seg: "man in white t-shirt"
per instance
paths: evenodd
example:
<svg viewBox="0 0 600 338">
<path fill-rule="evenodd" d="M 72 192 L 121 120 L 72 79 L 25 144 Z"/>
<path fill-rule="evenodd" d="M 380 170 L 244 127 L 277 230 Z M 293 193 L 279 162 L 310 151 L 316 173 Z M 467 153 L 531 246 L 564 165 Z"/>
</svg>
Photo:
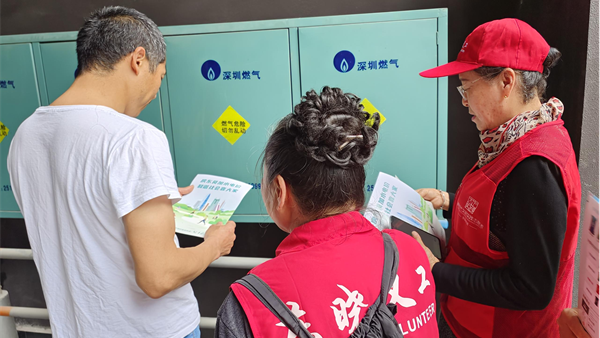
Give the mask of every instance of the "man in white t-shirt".
<svg viewBox="0 0 600 338">
<path fill-rule="evenodd" d="M 15 196 L 22 212 L 47 303 L 54 337 L 198 337 L 200 316 L 196 299 L 189 283 L 203 272 L 212 261 L 230 252 L 235 236 L 235 222 L 210 226 L 202 245 L 181 249 L 176 242 L 172 204 L 192 188 L 177 189 L 168 143 L 163 132 L 136 118 L 145 106 L 155 97 L 165 74 L 166 44 L 155 23 L 138 11 L 121 7 L 108 7 L 93 13 L 79 32 L 77 40 L 78 70 L 76 79 L 70 88 L 49 106 L 38 108 L 17 130 L 8 155 L 8 167 Z"/>
</svg>

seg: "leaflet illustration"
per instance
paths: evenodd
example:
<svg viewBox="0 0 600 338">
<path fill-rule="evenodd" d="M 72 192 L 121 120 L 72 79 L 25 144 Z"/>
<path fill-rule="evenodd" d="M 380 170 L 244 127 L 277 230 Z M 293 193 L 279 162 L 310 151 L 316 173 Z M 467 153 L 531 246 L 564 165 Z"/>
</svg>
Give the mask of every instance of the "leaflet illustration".
<svg viewBox="0 0 600 338">
<path fill-rule="evenodd" d="M 438 237 L 444 247 L 446 242 L 445 232 L 438 219 L 431 203 L 423 199 L 416 191 L 396 177 L 380 172 L 376 182 L 364 216 L 375 226 L 379 229 L 386 229 L 390 228 L 390 217 L 394 216 L 418 228 L 428 232 Z"/>
<path fill-rule="evenodd" d="M 198 174 L 191 183 L 195 189 L 189 194 L 185 196 L 177 203 L 173 205 L 173 210 L 175 215 L 176 231 L 178 233 L 199 237 L 203 237 L 210 226 L 219 222 L 226 223 L 231 217 L 245 196 L 251 188 L 251 185 L 232 179 L 217 176 Z"/>
</svg>

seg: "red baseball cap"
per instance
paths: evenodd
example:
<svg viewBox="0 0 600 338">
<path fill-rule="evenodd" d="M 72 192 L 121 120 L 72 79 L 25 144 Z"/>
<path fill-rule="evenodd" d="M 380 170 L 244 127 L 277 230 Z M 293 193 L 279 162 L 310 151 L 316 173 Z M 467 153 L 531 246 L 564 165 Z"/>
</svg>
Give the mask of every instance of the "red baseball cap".
<svg viewBox="0 0 600 338">
<path fill-rule="evenodd" d="M 434 78 L 459 74 L 485 66 L 496 67 L 506 67 L 519 70 L 543 72 L 543 64 L 549 52 L 550 47 L 545 40 L 536 30 L 526 23 L 520 20 L 511 18 L 487 22 L 477 27 L 466 39 L 455 61 L 421 72 L 421 77 Z"/>
</svg>

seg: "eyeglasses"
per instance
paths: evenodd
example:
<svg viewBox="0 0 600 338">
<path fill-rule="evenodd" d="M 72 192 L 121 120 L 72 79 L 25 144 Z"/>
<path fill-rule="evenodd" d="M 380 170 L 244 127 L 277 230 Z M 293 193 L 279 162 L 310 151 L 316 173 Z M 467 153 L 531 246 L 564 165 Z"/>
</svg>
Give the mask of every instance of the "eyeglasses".
<svg viewBox="0 0 600 338">
<path fill-rule="evenodd" d="M 463 99 L 464 100 L 468 100 L 467 95 L 467 91 L 472 88 L 474 84 L 478 81 L 483 78 L 493 78 L 500 74 L 503 71 L 499 71 L 501 72 L 494 73 L 479 77 L 479 78 L 471 82 L 471 86 L 468 87 L 470 88 L 465 89 L 462 85 L 457 87 L 457 89 L 461 95 Z"/>
<path fill-rule="evenodd" d="M 479 77 L 479 78 L 471 82 L 471 86 L 469 88 L 465 89 L 462 85 L 457 87 L 457 89 L 462 97 L 463 100 L 468 100 L 467 95 L 467 91 L 472 88 L 473 84 L 485 77 Z"/>
</svg>

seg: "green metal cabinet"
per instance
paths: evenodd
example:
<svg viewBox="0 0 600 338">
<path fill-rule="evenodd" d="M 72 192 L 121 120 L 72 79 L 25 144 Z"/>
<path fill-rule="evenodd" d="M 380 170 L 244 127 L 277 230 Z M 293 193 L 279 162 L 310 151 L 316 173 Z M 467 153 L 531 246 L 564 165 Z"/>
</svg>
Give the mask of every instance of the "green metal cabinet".
<svg viewBox="0 0 600 338">
<path fill-rule="evenodd" d="M 76 42 L 73 41 L 69 42 L 41 43 L 40 46 L 46 85 L 48 96 L 48 102 L 52 102 L 68 89 L 73 82 L 75 71 L 77 67 Z M 140 114 L 138 118 L 151 124 L 164 131 L 160 100 L 160 93 Z"/>
<path fill-rule="evenodd" d="M 71 42 L 41 43 L 40 46 L 46 85 L 49 104 L 55 100 L 70 87 L 73 82 L 75 71 L 77 66 L 76 43 L 72 40 Z"/>
<path fill-rule="evenodd" d="M 13 195 L 7 168 L 6 160 L 11 142 L 19 125 L 41 104 L 36 76 L 32 46 L 29 42 L 28 43 L 12 44 L 0 45 L 0 121 L 5 127 L 1 132 L 9 131 L 0 144 L 0 196 L 0 211 L 2 211 L 2 217 L 20 217 L 19 209 Z"/>
<path fill-rule="evenodd" d="M 299 28 L 300 73 L 303 93 L 313 88 L 318 91 L 324 85 L 334 86 L 368 100 L 374 108 L 386 118 L 380 128 L 379 141 L 372 159 L 367 166 L 367 193 L 371 189 L 380 171 L 395 175 L 414 188 L 437 186 L 437 109 L 438 99 L 437 81 L 420 77 L 417 72 L 437 66 L 437 39 L 438 23 L 435 18 L 428 19 Z"/>
<path fill-rule="evenodd" d="M 298 103 L 303 93 L 311 89 L 319 90 L 325 85 L 339 87 L 369 101 L 365 106 L 371 111 L 379 111 L 386 119 L 380 128 L 380 139 L 373 158 L 367 166 L 367 180 L 365 190 L 369 193 L 379 170 L 396 176 L 414 187 L 446 188 L 447 119 L 447 79 L 421 79 L 418 72 L 447 62 L 447 9 L 427 10 L 199 25 L 160 27 L 167 43 L 167 73 L 158 96 L 138 117 L 165 131 L 170 144 L 179 186 L 186 186 L 199 173 L 225 176 L 252 184 L 254 188 L 249 192 L 232 219 L 239 222 L 270 222 L 260 194 L 261 167 L 259 161 L 273 126 Z M 21 217 L 10 189 L 5 160 L 10 142 L 19 124 L 39 106 L 49 104 L 72 84 L 77 63 L 75 49 L 76 32 L 0 36 L 0 81 L 13 81 L 15 88 L 0 88 L 0 120 L 11 130 L 0 146 L 0 217 Z"/>
<path fill-rule="evenodd" d="M 274 30 L 167 37 L 167 73 L 177 177 L 180 185 L 186 185 L 199 173 L 219 175 L 253 184 L 253 189 L 249 192 L 236 212 L 237 217 L 246 217 L 266 214 L 260 192 L 261 167 L 258 162 L 272 127 L 280 118 L 290 113 L 292 109 L 288 31 L 284 29 Z"/>
</svg>

